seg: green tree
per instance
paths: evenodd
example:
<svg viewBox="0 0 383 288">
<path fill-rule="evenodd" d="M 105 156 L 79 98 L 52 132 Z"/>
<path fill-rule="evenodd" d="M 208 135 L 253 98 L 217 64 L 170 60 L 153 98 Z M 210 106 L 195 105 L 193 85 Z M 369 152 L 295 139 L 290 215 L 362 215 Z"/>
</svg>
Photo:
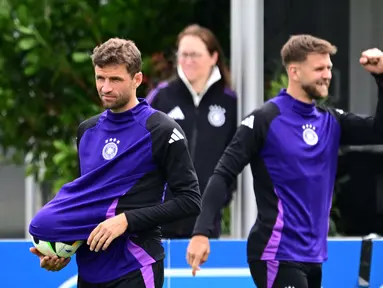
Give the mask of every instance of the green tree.
<svg viewBox="0 0 383 288">
<path fill-rule="evenodd" d="M 150 57 L 154 52 L 166 50 L 173 46 L 177 33 L 193 19 L 194 7 L 197 1 L 149 0 L 64 0 L 0 0 L 0 93 L 0 142 L 4 150 L 13 149 L 12 161 L 22 163 L 27 155 L 29 171 L 40 181 L 51 181 L 56 192 L 63 183 L 73 180 L 77 175 L 75 140 L 76 129 L 81 121 L 101 111 L 99 100 L 94 85 L 93 68 L 89 56 L 95 46 L 112 37 L 130 38 L 136 42 L 142 53 L 144 61 L 144 72 L 150 73 Z M 144 96 L 144 86 L 140 92 L 140 96 Z"/>
</svg>

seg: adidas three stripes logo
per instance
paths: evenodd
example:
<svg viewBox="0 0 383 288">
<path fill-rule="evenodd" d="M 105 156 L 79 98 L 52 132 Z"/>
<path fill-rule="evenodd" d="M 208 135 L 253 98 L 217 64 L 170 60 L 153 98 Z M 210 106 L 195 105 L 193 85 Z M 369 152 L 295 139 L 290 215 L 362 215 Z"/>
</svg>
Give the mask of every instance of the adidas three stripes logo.
<svg viewBox="0 0 383 288">
<path fill-rule="evenodd" d="M 170 138 L 168 142 L 170 144 L 182 139 L 184 139 L 184 136 L 175 128 L 174 128 Z"/>
</svg>

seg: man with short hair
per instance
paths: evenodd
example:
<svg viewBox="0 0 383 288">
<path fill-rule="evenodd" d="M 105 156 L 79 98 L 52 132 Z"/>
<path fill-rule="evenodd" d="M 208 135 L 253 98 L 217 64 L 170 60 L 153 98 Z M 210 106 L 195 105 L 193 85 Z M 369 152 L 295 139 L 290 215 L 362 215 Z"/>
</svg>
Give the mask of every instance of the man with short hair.
<svg viewBox="0 0 383 288">
<path fill-rule="evenodd" d="M 142 82 L 141 53 L 132 41 L 114 38 L 93 49 L 92 59 L 95 71 L 96 84 L 98 92 L 106 111 L 87 120 L 80 124 L 77 135 L 77 142 L 81 177 L 63 186 L 55 198 L 41 209 L 30 224 L 30 233 L 38 239 L 49 241 L 70 241 L 83 240 L 87 241 L 78 250 L 76 256 L 78 267 L 78 288 L 98 287 L 119 288 L 162 287 L 164 280 L 164 252 L 161 242 L 160 224 L 199 214 L 201 198 L 197 178 L 188 149 L 184 133 L 178 124 L 166 115 L 150 107 L 145 100 L 137 99 L 136 90 Z M 51 257 L 45 257 L 34 248 L 30 251 L 40 257 L 40 265 L 47 270 L 59 271 L 70 261 Z M 175 198 L 165 203 L 162 201 L 165 184 L 172 188 Z"/>
<path fill-rule="evenodd" d="M 331 78 L 332 63 L 330 56 L 336 53 L 336 47 L 327 41 L 310 35 L 297 35 L 290 38 L 281 50 L 282 61 L 288 76 L 288 87 L 263 105 L 245 117 L 221 159 L 203 194 L 202 209 L 187 250 L 187 260 L 192 268 L 193 275 L 207 259 L 210 252 L 209 239 L 215 214 L 224 200 L 223 194 L 246 165 L 250 163 L 254 179 L 254 190 L 258 207 L 257 219 L 248 237 L 247 256 L 252 277 L 258 288 L 321 288 L 322 264 L 327 258 L 327 238 L 329 226 L 329 217 L 337 165 L 338 150 L 341 145 L 358 145 L 383 143 L 383 53 L 377 49 L 371 49 L 361 53 L 360 62 L 364 68 L 373 75 L 378 84 L 379 98 L 375 117 L 363 117 L 336 109 L 317 107 L 314 101 L 327 97 Z"/>
</svg>

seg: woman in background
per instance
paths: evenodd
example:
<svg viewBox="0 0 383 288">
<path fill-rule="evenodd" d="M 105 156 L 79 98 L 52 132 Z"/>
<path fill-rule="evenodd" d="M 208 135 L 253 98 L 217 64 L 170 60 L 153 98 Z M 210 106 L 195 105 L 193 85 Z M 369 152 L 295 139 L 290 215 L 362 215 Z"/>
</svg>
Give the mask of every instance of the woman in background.
<svg viewBox="0 0 383 288">
<path fill-rule="evenodd" d="M 229 70 L 224 62 L 224 56 L 220 45 L 214 34 L 209 29 L 196 25 L 189 25 L 178 35 L 177 44 L 177 68 L 175 78 L 169 81 L 161 83 L 149 93 L 146 99 L 154 108 L 165 113 L 178 122 L 186 134 L 188 145 L 195 167 L 199 181 L 201 194 L 203 192 L 212 173 L 217 163 L 235 133 L 237 126 L 237 101 L 235 93 L 231 88 Z M 190 238 L 192 234 L 196 219 L 194 217 L 170 224 L 162 227 L 163 237 L 171 239 Z M 221 228 L 221 212 L 216 218 L 212 231 L 215 239 L 220 236 Z M 165 201 L 173 197 L 168 188 L 165 192 Z M 230 202 L 233 189 L 227 192 L 227 199 L 226 206 Z M 172 141 L 178 141 L 177 136 Z"/>
</svg>

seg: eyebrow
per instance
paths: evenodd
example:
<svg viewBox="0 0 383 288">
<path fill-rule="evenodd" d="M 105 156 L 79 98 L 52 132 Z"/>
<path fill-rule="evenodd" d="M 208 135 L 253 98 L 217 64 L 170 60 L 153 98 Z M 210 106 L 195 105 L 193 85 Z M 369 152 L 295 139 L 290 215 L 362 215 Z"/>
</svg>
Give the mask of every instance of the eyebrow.
<svg viewBox="0 0 383 288">
<path fill-rule="evenodd" d="M 203 52 L 199 51 L 178 51 L 177 54 L 203 54 Z"/>
<path fill-rule="evenodd" d="M 105 77 L 101 75 L 96 75 L 96 79 L 103 79 L 108 78 L 112 80 L 120 80 L 120 81 L 124 80 L 122 77 L 116 76 Z"/>
<path fill-rule="evenodd" d="M 109 77 L 111 80 L 125 80 L 121 77 L 117 76 L 113 76 Z"/>
<path fill-rule="evenodd" d="M 332 69 L 333 68 L 333 64 L 328 64 L 330 65 L 319 65 L 314 67 L 315 70 L 318 70 L 326 68 Z"/>
</svg>

